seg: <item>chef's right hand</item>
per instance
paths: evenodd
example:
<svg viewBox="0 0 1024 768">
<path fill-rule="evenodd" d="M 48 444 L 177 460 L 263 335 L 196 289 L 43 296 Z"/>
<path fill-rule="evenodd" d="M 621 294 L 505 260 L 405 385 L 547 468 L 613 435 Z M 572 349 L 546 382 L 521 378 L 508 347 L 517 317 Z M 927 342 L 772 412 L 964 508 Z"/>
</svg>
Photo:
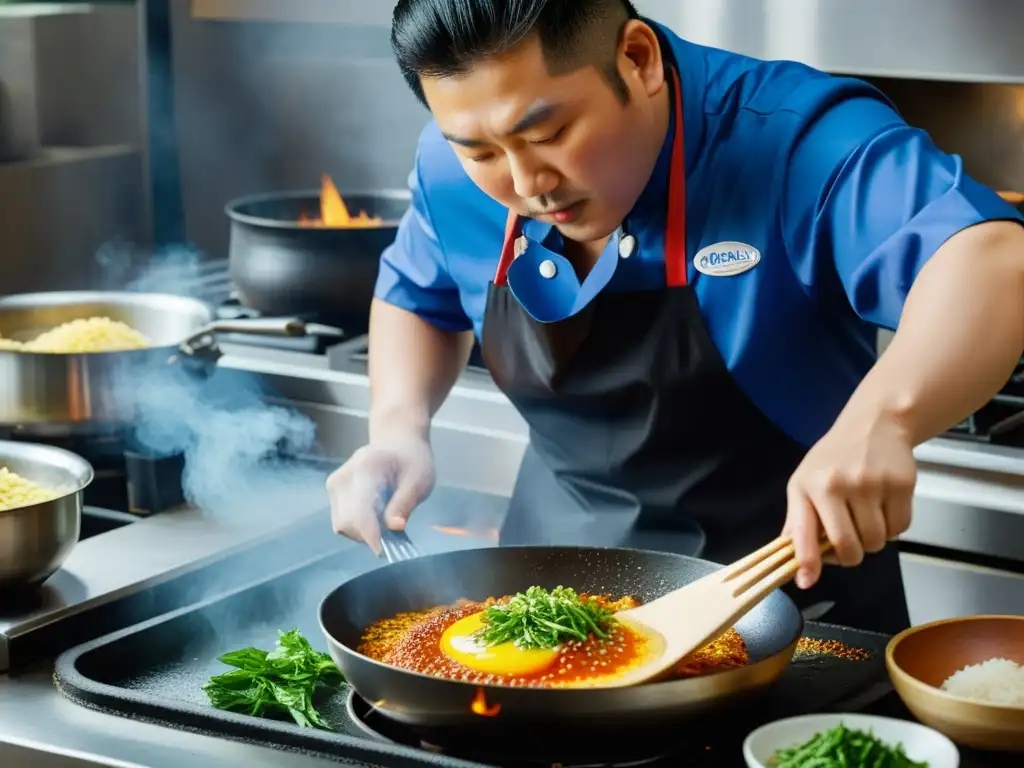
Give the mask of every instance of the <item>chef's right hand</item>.
<svg viewBox="0 0 1024 768">
<path fill-rule="evenodd" d="M 431 493 L 435 480 L 434 462 L 429 443 L 419 435 L 369 444 L 355 452 L 348 461 L 328 478 L 326 485 L 330 500 L 332 525 L 335 532 L 368 544 L 375 554 L 380 554 L 380 519 L 392 530 L 402 530 L 415 507 Z"/>
</svg>

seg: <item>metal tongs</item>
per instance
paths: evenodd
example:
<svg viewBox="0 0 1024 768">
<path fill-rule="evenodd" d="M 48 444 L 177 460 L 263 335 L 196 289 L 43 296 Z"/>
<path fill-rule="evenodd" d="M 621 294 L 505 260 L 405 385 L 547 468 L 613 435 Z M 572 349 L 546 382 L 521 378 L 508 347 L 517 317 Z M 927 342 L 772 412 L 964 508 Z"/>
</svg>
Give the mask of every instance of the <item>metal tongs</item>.
<svg viewBox="0 0 1024 768">
<path fill-rule="evenodd" d="M 393 490 L 390 485 L 383 489 L 378 496 L 376 511 L 380 530 L 380 536 L 381 548 L 388 563 L 395 563 L 420 557 L 420 553 L 405 531 L 396 531 L 387 527 L 384 521 L 384 512 L 393 494 Z"/>
</svg>

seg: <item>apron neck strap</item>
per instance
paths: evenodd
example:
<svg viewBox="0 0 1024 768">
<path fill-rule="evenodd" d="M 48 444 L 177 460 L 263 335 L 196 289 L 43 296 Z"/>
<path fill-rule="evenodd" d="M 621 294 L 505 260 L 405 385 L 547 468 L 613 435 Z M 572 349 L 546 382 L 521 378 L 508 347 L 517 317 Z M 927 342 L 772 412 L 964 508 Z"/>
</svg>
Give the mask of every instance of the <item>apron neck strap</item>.
<svg viewBox="0 0 1024 768">
<path fill-rule="evenodd" d="M 666 222 L 665 255 L 666 286 L 678 287 L 687 285 L 685 144 L 681 86 L 677 68 L 671 67 L 672 76 L 675 129 L 671 154 L 668 184 L 668 200 Z M 520 237 L 522 230 L 522 218 L 509 210 L 501 254 L 493 282 L 497 286 L 506 285 L 508 269 L 515 257 L 515 241 Z"/>
<path fill-rule="evenodd" d="M 521 234 L 522 225 L 521 218 L 514 212 L 510 210 L 507 218 L 502 250 L 493 283 L 497 286 L 507 285 L 507 271 L 515 257 L 515 243 Z"/>
<path fill-rule="evenodd" d="M 673 66 L 675 129 L 671 154 L 668 188 L 668 199 L 666 221 L 665 254 L 666 287 L 679 287 L 687 285 L 687 251 L 686 234 L 687 228 L 686 215 L 687 211 L 684 126 L 682 102 L 682 90 L 677 69 Z"/>
</svg>

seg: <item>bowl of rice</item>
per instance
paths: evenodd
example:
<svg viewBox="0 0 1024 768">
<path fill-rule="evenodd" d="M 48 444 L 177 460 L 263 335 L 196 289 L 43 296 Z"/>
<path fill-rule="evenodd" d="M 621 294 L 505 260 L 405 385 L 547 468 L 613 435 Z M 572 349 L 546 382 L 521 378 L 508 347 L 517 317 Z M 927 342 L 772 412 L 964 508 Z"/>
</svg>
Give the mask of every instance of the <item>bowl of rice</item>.
<svg viewBox="0 0 1024 768">
<path fill-rule="evenodd" d="M 41 584 L 60 568 L 77 543 L 80 535 L 83 492 L 93 479 L 93 468 L 86 460 L 71 452 L 51 446 L 15 441 L 0 441 L 0 595 L 33 588 Z"/>
<path fill-rule="evenodd" d="M 909 710 L 923 723 L 939 731 L 961 745 L 988 750 L 1024 752 L 1024 616 L 1002 615 L 982 615 L 937 621 L 908 629 L 891 639 L 886 651 L 886 666 L 895 689 Z"/>
</svg>

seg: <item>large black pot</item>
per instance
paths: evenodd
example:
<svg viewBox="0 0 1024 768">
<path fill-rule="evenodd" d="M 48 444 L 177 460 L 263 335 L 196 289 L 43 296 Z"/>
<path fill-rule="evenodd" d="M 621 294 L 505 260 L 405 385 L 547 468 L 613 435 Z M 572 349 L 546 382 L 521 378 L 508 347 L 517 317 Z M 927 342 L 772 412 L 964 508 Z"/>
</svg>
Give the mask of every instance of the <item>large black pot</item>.
<svg viewBox="0 0 1024 768">
<path fill-rule="evenodd" d="M 232 201 L 225 208 L 231 222 L 230 253 L 230 275 L 243 304 L 267 315 L 296 315 L 350 327 L 350 322 L 365 325 L 377 275 L 380 255 L 395 239 L 398 223 L 410 204 L 410 193 L 406 190 L 385 190 L 372 193 L 343 192 L 342 196 L 353 215 L 361 211 L 385 221 L 380 227 L 347 229 L 302 226 L 299 222 L 302 217 L 319 217 L 319 191 L 306 191 L 250 196 Z"/>
</svg>

